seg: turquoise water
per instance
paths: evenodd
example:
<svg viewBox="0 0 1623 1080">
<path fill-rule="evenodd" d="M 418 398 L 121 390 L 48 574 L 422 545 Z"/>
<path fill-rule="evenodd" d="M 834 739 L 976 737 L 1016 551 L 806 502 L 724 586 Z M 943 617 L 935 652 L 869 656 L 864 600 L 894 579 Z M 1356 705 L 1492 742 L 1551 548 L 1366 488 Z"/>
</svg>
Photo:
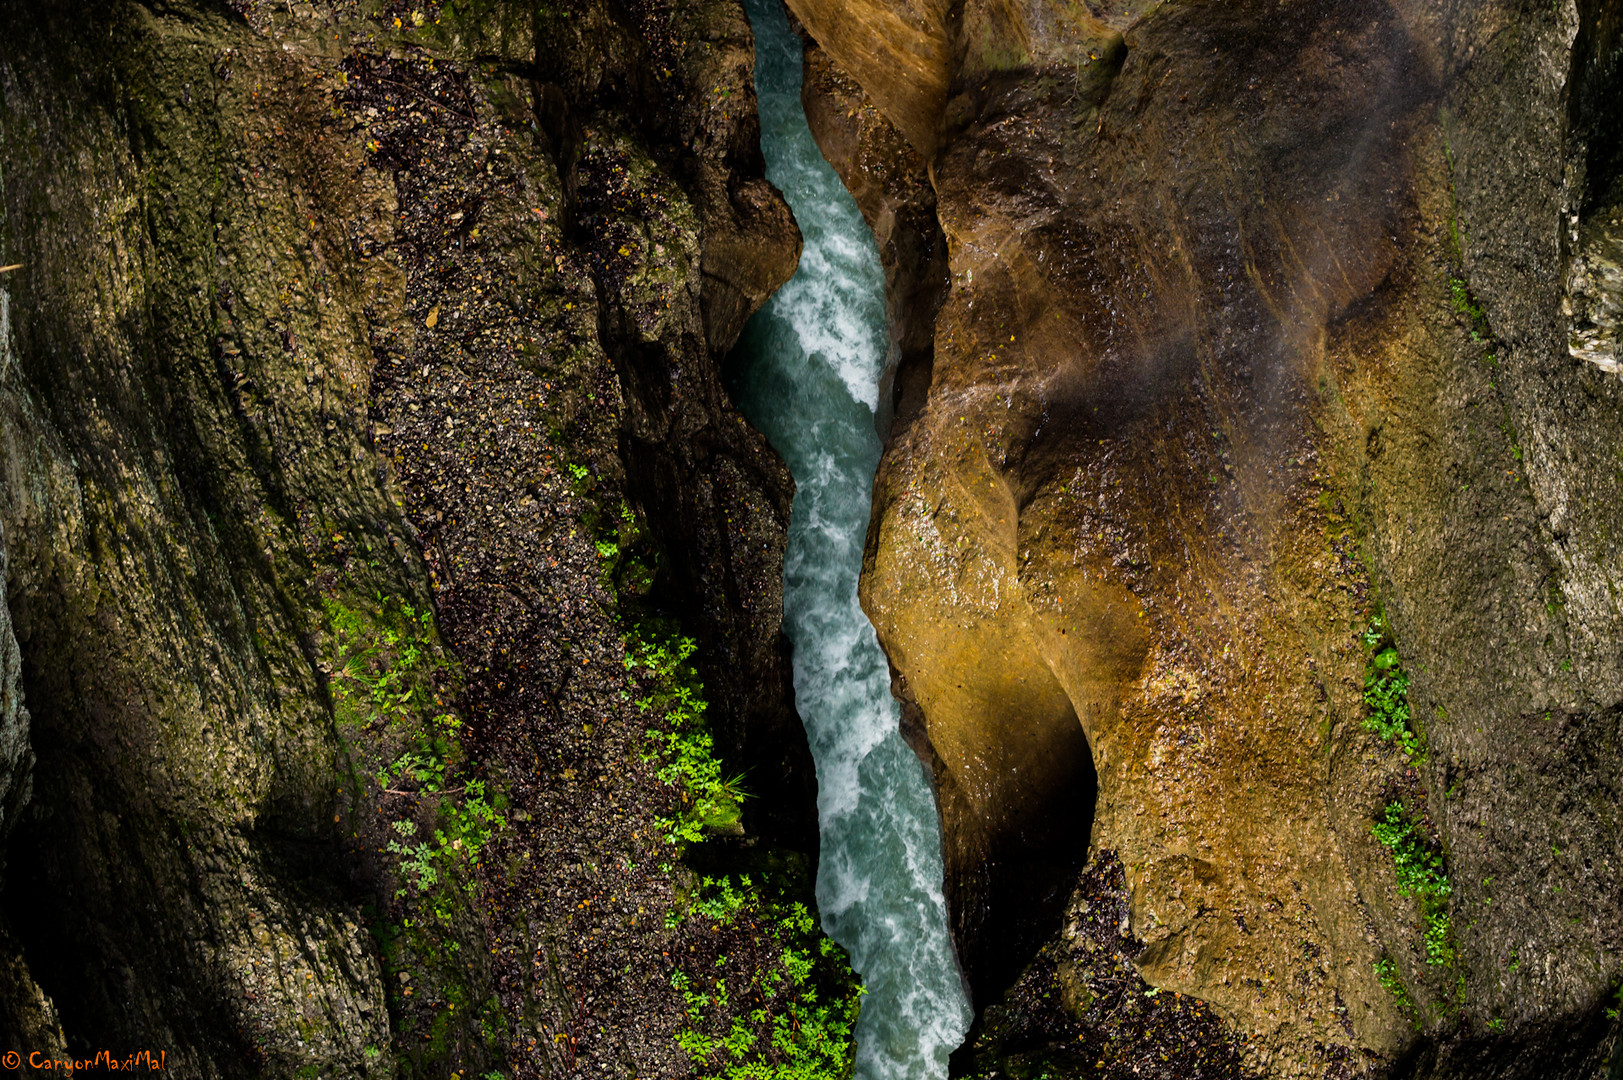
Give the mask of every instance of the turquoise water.
<svg viewBox="0 0 1623 1080">
<path fill-rule="evenodd" d="M 785 562 L 785 629 L 794 646 L 794 692 L 817 765 L 821 848 L 816 890 L 825 930 L 848 951 L 867 988 L 857 1032 L 857 1076 L 866 1080 L 916 1080 L 945 1077 L 947 1056 L 962 1040 L 971 1017 L 947 931 L 937 811 L 924 769 L 898 733 L 899 708 L 890 693 L 887 663 L 856 596 L 880 444 L 875 428 L 878 385 L 888 346 L 882 273 L 874 241 L 854 202 L 813 143 L 800 102 L 802 52 L 779 0 L 745 0 L 756 38 L 756 77 L 768 177 L 785 195 L 803 232 L 805 247 L 797 273 L 747 325 L 730 368 L 732 390 L 741 409 L 784 457 L 797 483 Z"/>
</svg>

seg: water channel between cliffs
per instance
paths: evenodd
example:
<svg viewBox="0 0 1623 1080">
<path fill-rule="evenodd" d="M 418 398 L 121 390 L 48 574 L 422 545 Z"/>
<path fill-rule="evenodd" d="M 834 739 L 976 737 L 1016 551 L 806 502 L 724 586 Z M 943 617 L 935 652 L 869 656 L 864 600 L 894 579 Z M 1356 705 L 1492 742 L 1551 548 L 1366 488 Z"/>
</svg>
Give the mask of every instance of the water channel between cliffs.
<svg viewBox="0 0 1623 1080">
<path fill-rule="evenodd" d="M 867 988 L 857 1029 L 857 1076 L 863 1080 L 921 1080 L 945 1076 L 947 1055 L 962 1039 L 971 1018 L 947 931 L 938 814 L 923 767 L 898 734 L 898 706 L 889 691 L 888 665 L 856 595 L 880 445 L 874 421 L 888 341 L 882 273 L 871 231 L 810 135 L 800 100 L 802 47 L 779 0 L 745 0 L 756 39 L 756 73 L 767 174 L 788 201 L 805 236 L 798 272 L 747 325 L 729 368 L 730 388 L 741 409 L 785 459 L 797 483 L 785 560 L 784 621 L 793 646 L 795 696 L 817 766 L 821 848 L 816 892 L 825 928 L 849 953 Z"/>
</svg>

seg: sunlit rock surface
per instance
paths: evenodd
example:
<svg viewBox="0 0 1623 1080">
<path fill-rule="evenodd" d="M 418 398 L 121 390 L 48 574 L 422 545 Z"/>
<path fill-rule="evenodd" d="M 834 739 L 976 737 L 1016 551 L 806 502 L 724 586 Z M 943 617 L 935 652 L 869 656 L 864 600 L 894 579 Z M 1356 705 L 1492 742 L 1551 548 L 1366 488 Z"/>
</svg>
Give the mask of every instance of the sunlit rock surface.
<svg viewBox="0 0 1623 1080">
<path fill-rule="evenodd" d="M 1246 1067 L 1279 1076 L 1365 1075 L 1406 1065 L 1428 1075 L 1590 1075 L 1617 1035 L 1602 1007 L 1623 976 L 1623 823 L 1617 810 L 1623 682 L 1619 580 L 1623 398 L 1615 377 L 1568 352 L 1566 220 L 1594 229 L 1617 173 L 1617 20 L 1594 6 L 1545 9 L 1342 4 L 974 5 L 936 20 L 916 6 L 790 3 L 831 62 L 925 159 L 952 266 L 919 411 L 895 427 L 880 469 L 863 596 L 938 769 L 954 929 L 983 1021 L 1043 942 L 1048 965 L 1083 945 L 1060 921 L 1089 853 L 1120 858 L 1135 968 L 1152 985 L 1209 1002 L 1237 1037 Z M 1370 826 L 1394 799 L 1417 808 L 1447 864 L 1453 962 L 1427 963 L 1420 914 Z M 1412 759 L 1365 728 L 1363 631 L 1384 606 L 1426 752 Z M 958 1068 L 1085 1067 L 1060 1045 L 1059 1021 L 1009 1021 L 973 1033 Z M 895 41 L 861 41 L 852 27 L 906 17 L 919 27 L 921 59 L 948 53 L 945 94 L 938 66 L 901 91 Z M 853 191 L 884 182 L 857 150 Z M 1079 1019 L 1089 996 L 1054 985 Z"/>
<path fill-rule="evenodd" d="M 1623 276 L 1623 211 L 1614 211 L 1611 215 L 1589 226 L 1571 263 L 1568 293 L 1564 308 L 1570 320 L 1569 349 L 1573 357 L 1593 363 L 1603 370 L 1614 374 L 1623 372 Z"/>
</svg>

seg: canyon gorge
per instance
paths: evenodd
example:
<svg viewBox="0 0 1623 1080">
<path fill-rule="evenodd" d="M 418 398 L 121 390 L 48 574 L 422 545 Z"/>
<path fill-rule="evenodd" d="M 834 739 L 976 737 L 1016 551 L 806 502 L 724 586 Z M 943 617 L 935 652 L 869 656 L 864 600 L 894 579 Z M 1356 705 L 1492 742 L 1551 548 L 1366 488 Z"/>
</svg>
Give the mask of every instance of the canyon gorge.
<svg viewBox="0 0 1623 1080">
<path fill-rule="evenodd" d="M 1316 1078 L 1623 1078 L 1623 7 L 1612 0 L 447 0 L 3 0 L 0 43 L 0 1049 L 93 1072 L 143 1052 L 182 1077 Z"/>
</svg>

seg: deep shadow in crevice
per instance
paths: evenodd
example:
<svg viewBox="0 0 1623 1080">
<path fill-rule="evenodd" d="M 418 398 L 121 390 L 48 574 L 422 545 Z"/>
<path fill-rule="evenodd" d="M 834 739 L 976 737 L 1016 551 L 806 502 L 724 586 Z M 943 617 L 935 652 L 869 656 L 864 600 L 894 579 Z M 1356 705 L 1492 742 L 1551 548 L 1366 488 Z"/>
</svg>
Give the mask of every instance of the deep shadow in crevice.
<svg viewBox="0 0 1623 1080">
<path fill-rule="evenodd" d="M 653 550 L 647 560 L 658 565 L 651 592 L 642 598 L 622 597 L 622 602 L 642 614 L 677 616 L 700 643 L 700 671 L 705 685 L 712 688 L 709 720 L 725 769 L 742 776 L 752 796 L 744 807 L 744 827 L 753 836 L 815 856 L 818 850 L 815 770 L 805 732 L 795 708 L 789 643 L 780 625 L 764 626 L 751 618 L 762 606 L 781 611 L 780 603 L 764 606 L 755 581 L 738 574 L 739 567 L 755 568 L 757 546 L 783 536 L 789 509 L 787 473 L 776 475 L 764 455 L 750 454 L 750 443 L 717 423 L 675 438 L 664 419 L 702 394 L 708 415 L 721 415 L 720 385 L 700 384 L 660 347 L 641 342 L 626 312 L 607 302 L 601 308 L 600 338 L 615 364 L 625 402 L 625 422 L 620 441 L 627 496 L 646 520 Z"/>
<path fill-rule="evenodd" d="M 1003 781 L 989 797 L 974 799 L 931 743 L 923 713 L 901 674 L 892 667 L 892 689 L 901 706 L 901 734 L 931 773 L 942 823 L 946 905 L 961 972 L 977 1015 L 989 1004 L 1000 1000 L 1042 948 L 1059 931 L 1065 905 L 1086 863 L 1099 784 L 1088 740 L 1074 713 L 1052 719 L 1021 747 L 1027 776 L 1021 779 L 1015 767 L 1001 772 Z"/>
<path fill-rule="evenodd" d="M 1581 214 L 1586 218 L 1594 211 L 1623 201 L 1623 7 L 1609 0 L 1579 0 L 1579 31 L 1573 47 L 1572 91 L 1569 100 L 1571 131 L 1584 147 L 1586 156 L 1585 185 Z"/>
<path fill-rule="evenodd" d="M 1043 750 L 1049 759 L 1045 784 L 999 818 L 987 823 L 985 860 L 964 878 L 976 879 L 981 902 L 954 918 L 962 927 L 963 963 L 976 1003 L 1000 1000 L 1045 943 L 1059 931 L 1064 906 L 1086 861 L 1097 796 L 1097 778 L 1088 742 L 1079 723 L 1073 720 L 1068 731 L 1057 732 Z"/>
</svg>

